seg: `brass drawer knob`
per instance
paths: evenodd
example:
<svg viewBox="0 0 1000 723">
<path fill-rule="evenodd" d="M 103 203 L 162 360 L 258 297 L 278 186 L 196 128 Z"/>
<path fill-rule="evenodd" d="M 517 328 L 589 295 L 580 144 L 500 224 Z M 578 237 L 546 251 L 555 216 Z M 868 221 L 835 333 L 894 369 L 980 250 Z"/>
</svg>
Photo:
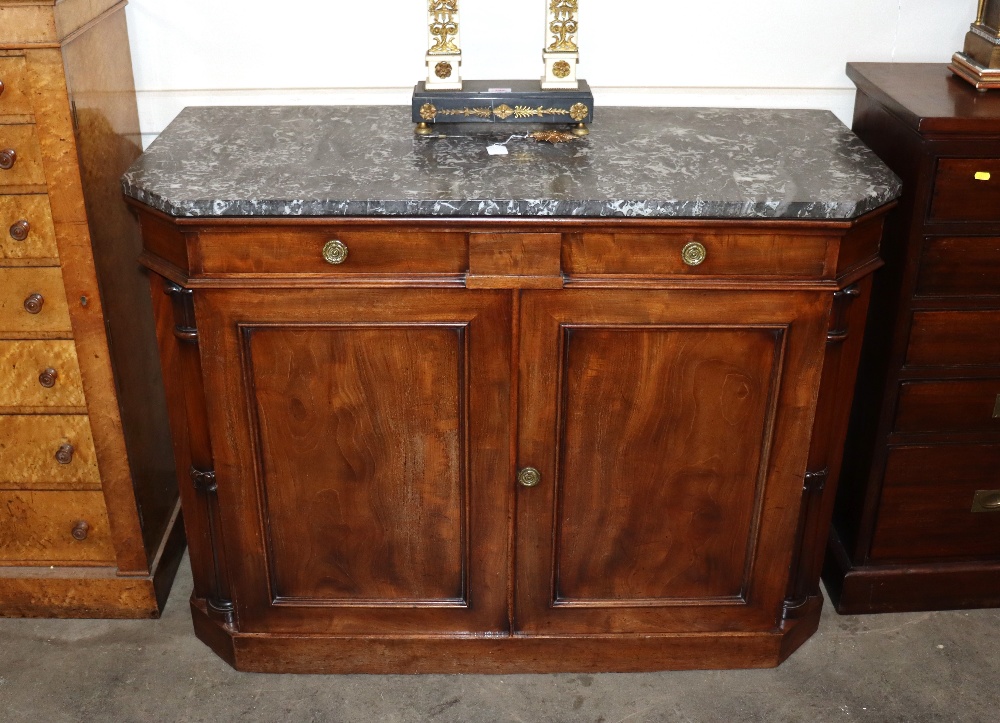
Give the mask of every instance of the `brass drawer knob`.
<svg viewBox="0 0 1000 723">
<path fill-rule="evenodd" d="M 71 534 L 74 539 L 78 541 L 85 541 L 89 532 L 89 525 L 86 521 L 80 520 L 75 523 L 71 531 Z"/>
<path fill-rule="evenodd" d="M 7 148 L 7 149 L 0 150 L 0 169 L 4 170 L 8 170 L 12 168 L 17 158 L 16 153 L 14 149 Z"/>
<path fill-rule="evenodd" d="M 322 253 L 324 260 L 329 263 L 335 265 L 343 263 L 346 259 L 348 255 L 348 249 L 346 245 L 339 240 L 334 239 L 329 241 L 323 246 Z"/>
<path fill-rule="evenodd" d="M 701 243 L 695 242 L 689 242 L 681 249 L 681 256 L 684 263 L 689 266 L 696 266 L 705 261 L 707 254 L 706 248 Z"/>
<path fill-rule="evenodd" d="M 38 379 L 40 385 L 46 388 L 51 388 L 55 386 L 56 381 L 58 374 L 56 370 L 51 368 L 47 368 L 40 373 Z"/>
<path fill-rule="evenodd" d="M 1 79 L 0 81 L 0 95 L 2 95 L 5 89 L 5 85 Z"/>
<path fill-rule="evenodd" d="M 64 465 L 70 464 L 72 462 L 74 451 L 73 445 L 68 443 L 60 446 L 55 454 L 55 458 L 58 463 Z"/>
<path fill-rule="evenodd" d="M 980 172 L 975 172 L 974 176 L 975 180 L 980 181 L 987 181 L 991 180 L 991 173 L 986 171 L 978 171 Z"/>
<path fill-rule="evenodd" d="M 16 241 L 25 241 L 29 235 L 30 226 L 27 220 L 21 219 L 10 226 L 9 233 L 12 239 Z"/>
<path fill-rule="evenodd" d="M 971 512 L 1000 512 L 1000 490 L 977 490 L 974 495 L 972 508 Z"/>
<path fill-rule="evenodd" d="M 520 484 L 525 487 L 533 487 L 538 485 L 540 481 L 540 472 L 536 469 L 532 467 L 526 467 L 519 471 L 517 479 Z"/>
<path fill-rule="evenodd" d="M 25 311 L 31 314 L 36 314 L 40 313 L 44 304 L 44 297 L 39 293 L 33 293 L 26 297 L 23 304 Z"/>
</svg>

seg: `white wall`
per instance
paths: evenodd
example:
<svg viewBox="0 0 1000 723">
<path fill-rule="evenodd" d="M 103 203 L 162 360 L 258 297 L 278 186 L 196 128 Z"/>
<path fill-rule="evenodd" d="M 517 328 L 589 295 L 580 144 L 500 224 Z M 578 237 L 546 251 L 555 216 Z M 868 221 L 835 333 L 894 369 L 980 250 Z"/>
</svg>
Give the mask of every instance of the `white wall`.
<svg viewBox="0 0 1000 723">
<path fill-rule="evenodd" d="M 975 16 L 977 0 L 582 0 L 580 4 L 580 74 L 594 88 L 597 124 L 601 106 L 618 105 L 797 107 L 830 109 L 848 124 L 853 108 L 853 87 L 843 73 L 846 61 L 947 62 L 962 46 L 964 35 Z M 239 104 L 408 104 L 413 84 L 424 76 L 426 0 L 388 0 L 360 2 L 312 0 L 131 0 L 127 9 L 142 131 L 147 144 L 186 105 Z M 464 78 L 540 77 L 544 0 L 460 0 Z"/>
</svg>

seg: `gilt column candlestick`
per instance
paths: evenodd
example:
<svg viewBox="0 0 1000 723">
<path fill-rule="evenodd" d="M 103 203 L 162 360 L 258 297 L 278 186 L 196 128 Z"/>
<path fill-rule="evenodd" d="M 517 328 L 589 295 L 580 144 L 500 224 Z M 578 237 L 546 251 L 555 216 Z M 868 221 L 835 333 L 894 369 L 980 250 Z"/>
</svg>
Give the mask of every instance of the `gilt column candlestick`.
<svg viewBox="0 0 1000 723">
<path fill-rule="evenodd" d="M 462 90 L 461 69 L 461 55 L 459 35 L 459 17 L 458 0 L 428 0 L 428 50 L 425 57 L 427 72 L 426 89 Z"/>
<path fill-rule="evenodd" d="M 546 18 L 546 44 L 543 50 L 544 74 L 541 81 L 542 89 L 578 89 L 578 82 L 576 74 L 579 54 L 577 42 L 578 20 L 578 0 L 549 0 Z"/>
</svg>

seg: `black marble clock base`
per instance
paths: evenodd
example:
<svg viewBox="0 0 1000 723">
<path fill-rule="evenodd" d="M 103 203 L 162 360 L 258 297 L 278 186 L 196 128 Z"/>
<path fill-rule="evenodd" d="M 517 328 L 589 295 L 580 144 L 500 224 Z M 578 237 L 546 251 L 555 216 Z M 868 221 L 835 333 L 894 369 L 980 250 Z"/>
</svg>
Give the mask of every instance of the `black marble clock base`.
<svg viewBox="0 0 1000 723">
<path fill-rule="evenodd" d="M 542 90 L 539 81 L 519 80 L 478 80 L 464 81 L 462 90 L 427 90 L 423 81 L 415 86 L 412 101 L 412 121 L 417 124 L 417 133 L 430 133 L 432 125 L 447 123 L 474 123 L 515 124 L 522 123 L 572 125 L 578 132 L 586 133 L 586 125 L 593 121 L 593 95 L 586 81 L 580 80 L 578 89 Z"/>
</svg>

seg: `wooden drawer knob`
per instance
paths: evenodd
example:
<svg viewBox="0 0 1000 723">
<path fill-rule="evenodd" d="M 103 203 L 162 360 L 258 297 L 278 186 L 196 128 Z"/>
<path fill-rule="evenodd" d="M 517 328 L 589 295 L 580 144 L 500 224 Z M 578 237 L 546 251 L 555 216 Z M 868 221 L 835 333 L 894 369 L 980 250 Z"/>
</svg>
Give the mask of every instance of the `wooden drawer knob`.
<svg viewBox="0 0 1000 723">
<path fill-rule="evenodd" d="M 44 304 L 44 297 L 39 293 L 33 293 L 26 297 L 23 304 L 25 311 L 31 314 L 36 314 L 40 313 Z"/>
<path fill-rule="evenodd" d="M 71 534 L 74 539 L 78 541 L 83 541 L 87 538 L 89 531 L 89 525 L 86 521 L 80 520 L 75 523 L 71 531 Z"/>
<path fill-rule="evenodd" d="M 0 150 L 0 169 L 4 170 L 8 170 L 12 168 L 16 160 L 16 153 L 14 149 L 6 149 Z"/>
<path fill-rule="evenodd" d="M 55 369 L 47 368 L 40 373 L 38 379 L 40 385 L 46 388 L 50 388 L 54 387 L 58 376 L 58 372 Z"/>
<path fill-rule="evenodd" d="M 9 234 L 14 241 L 25 241 L 29 235 L 30 226 L 27 220 L 22 219 L 11 225 L 9 230 Z"/>
<path fill-rule="evenodd" d="M 59 464 L 66 465 L 72 462 L 74 451 L 73 445 L 68 443 L 60 446 L 55 454 L 55 458 Z"/>
<path fill-rule="evenodd" d="M 343 263 L 346 259 L 348 255 L 348 249 L 346 245 L 339 240 L 334 239 L 329 241 L 323 246 L 322 253 L 324 260 L 329 263 L 335 265 Z"/>
<path fill-rule="evenodd" d="M 681 249 L 681 256 L 684 263 L 689 266 L 696 266 L 705 261 L 707 254 L 705 246 L 697 242 L 689 242 Z"/>
</svg>

